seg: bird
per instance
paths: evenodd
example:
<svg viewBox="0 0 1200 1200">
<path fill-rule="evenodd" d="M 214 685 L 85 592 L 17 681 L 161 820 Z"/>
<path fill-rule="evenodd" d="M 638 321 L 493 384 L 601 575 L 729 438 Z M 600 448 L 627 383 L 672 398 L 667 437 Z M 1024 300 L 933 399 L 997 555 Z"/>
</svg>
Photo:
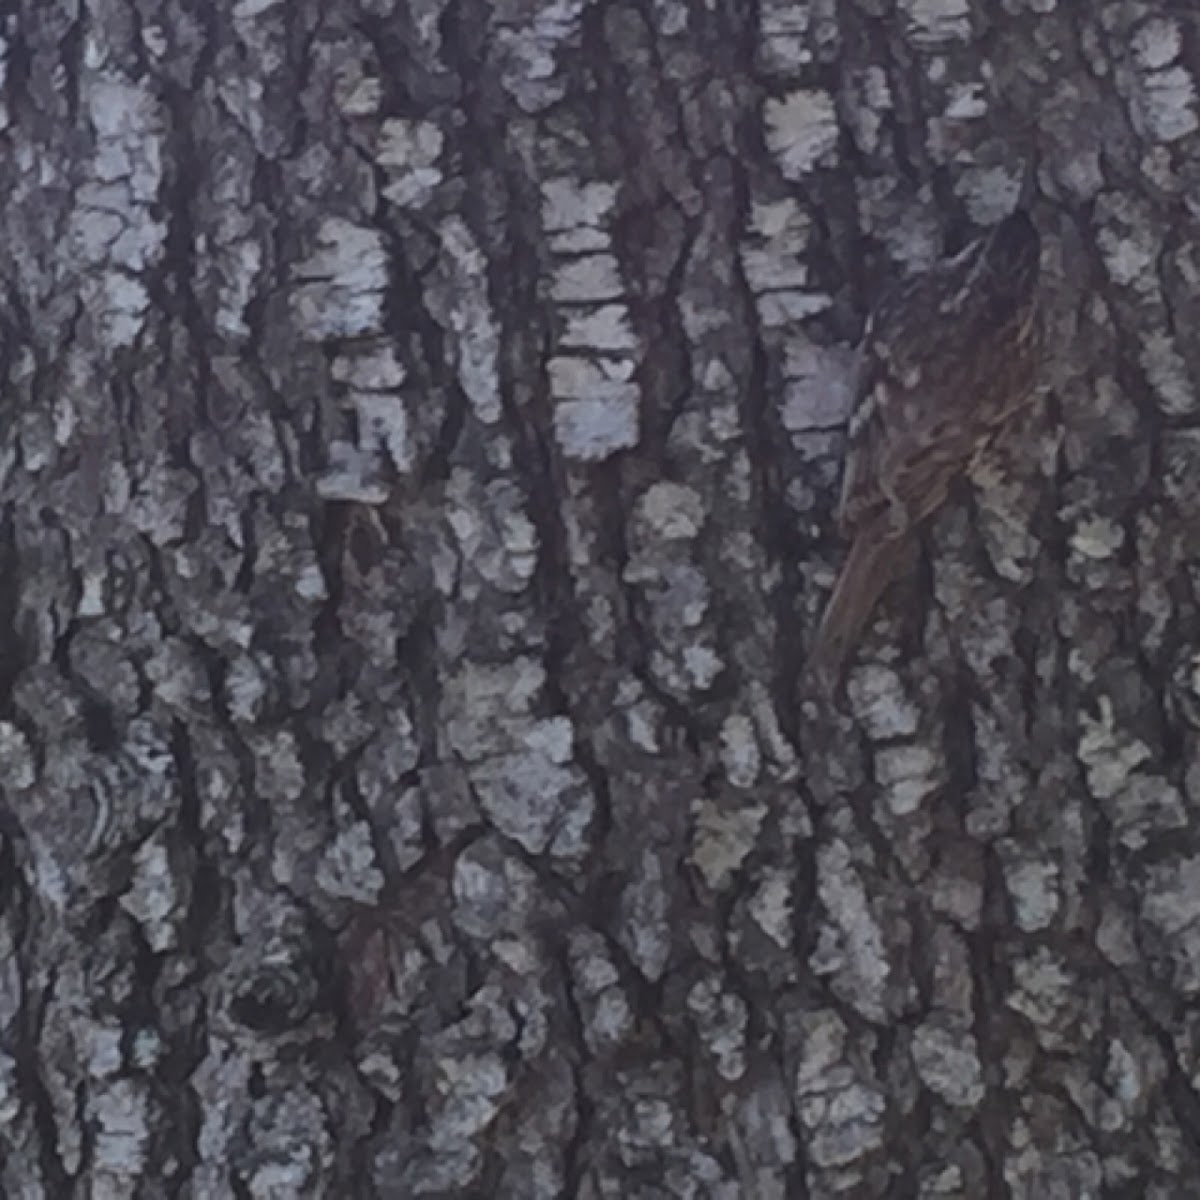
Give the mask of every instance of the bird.
<svg viewBox="0 0 1200 1200">
<path fill-rule="evenodd" d="M 838 687 L 863 628 L 922 525 L 946 501 L 952 485 L 1013 418 L 1034 398 L 1043 339 L 1038 297 L 1041 238 L 1029 212 L 1018 208 L 960 251 L 886 290 L 865 323 L 859 350 L 837 521 L 838 532 L 849 544 L 808 658 L 809 671 L 826 686 Z"/>
</svg>

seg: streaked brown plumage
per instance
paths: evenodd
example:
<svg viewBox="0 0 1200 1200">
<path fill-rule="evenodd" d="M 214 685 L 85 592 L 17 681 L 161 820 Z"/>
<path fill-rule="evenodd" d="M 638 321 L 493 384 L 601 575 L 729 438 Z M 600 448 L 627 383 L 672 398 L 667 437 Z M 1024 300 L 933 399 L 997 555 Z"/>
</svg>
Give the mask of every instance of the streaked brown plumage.
<svg viewBox="0 0 1200 1200">
<path fill-rule="evenodd" d="M 857 405 L 850 419 L 838 528 L 852 543 L 837 580 L 808 662 L 811 672 L 836 687 L 848 655 L 918 526 L 945 502 L 952 484 L 993 437 L 1033 396 L 1041 343 L 1036 297 L 1040 251 L 1040 237 L 1027 213 L 1018 210 L 952 258 L 899 285 L 881 300 L 865 327 L 856 385 Z"/>
</svg>

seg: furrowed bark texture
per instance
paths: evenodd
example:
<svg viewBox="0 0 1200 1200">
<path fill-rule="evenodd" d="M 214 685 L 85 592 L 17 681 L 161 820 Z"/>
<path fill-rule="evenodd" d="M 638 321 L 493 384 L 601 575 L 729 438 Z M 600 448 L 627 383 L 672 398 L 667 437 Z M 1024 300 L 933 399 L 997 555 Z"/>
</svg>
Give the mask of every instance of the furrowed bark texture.
<svg viewBox="0 0 1200 1200">
<path fill-rule="evenodd" d="M 0 371 L 0 1191 L 11 1197 L 1188 1197 L 1200 1175 L 1200 766 L 1200 651 L 1195 593 L 1200 536 L 1198 16 L 1172 0 L 1047 4 L 970 0 L 653 0 L 21 0 L 0 24 Z M 843 708 L 804 690 L 801 668 L 841 553 L 831 529 L 855 340 L 880 283 L 959 244 L 1025 199 L 1044 236 L 1048 398 L 928 529 L 920 564 L 889 592 L 854 659 Z"/>
</svg>

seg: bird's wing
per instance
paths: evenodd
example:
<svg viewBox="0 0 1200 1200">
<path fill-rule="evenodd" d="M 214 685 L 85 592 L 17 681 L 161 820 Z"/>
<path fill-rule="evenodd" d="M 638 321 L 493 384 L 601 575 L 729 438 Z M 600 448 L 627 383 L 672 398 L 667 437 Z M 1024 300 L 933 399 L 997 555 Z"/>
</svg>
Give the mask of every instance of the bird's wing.
<svg viewBox="0 0 1200 1200">
<path fill-rule="evenodd" d="M 924 431 L 922 391 L 926 373 L 921 356 L 908 349 L 921 344 L 922 338 L 914 338 L 907 322 L 923 282 L 917 279 L 894 288 L 882 298 L 864 330 L 855 382 L 856 403 L 848 424 L 844 474 L 838 513 L 839 528 L 844 536 L 849 536 L 888 507 L 890 499 L 897 495 L 888 484 L 897 457 L 914 439 L 918 444 L 929 440 L 930 431 Z"/>
<path fill-rule="evenodd" d="M 861 527 L 840 570 L 807 661 L 809 676 L 828 692 L 836 691 L 840 686 L 849 653 L 857 642 L 880 596 L 892 579 L 907 550 L 908 540 L 889 531 L 887 513 L 880 513 L 871 524 Z"/>
</svg>

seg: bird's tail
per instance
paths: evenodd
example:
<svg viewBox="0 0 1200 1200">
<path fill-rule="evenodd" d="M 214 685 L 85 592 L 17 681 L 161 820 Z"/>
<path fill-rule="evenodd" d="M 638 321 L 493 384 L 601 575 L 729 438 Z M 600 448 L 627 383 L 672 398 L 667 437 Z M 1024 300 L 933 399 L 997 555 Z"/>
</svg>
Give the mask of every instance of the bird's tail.
<svg viewBox="0 0 1200 1200">
<path fill-rule="evenodd" d="M 858 640 L 880 596 L 893 577 L 906 549 L 908 539 L 891 531 L 886 514 L 882 520 L 859 531 L 841 568 L 808 659 L 807 672 L 831 692 L 840 687 L 848 656 Z"/>
</svg>

